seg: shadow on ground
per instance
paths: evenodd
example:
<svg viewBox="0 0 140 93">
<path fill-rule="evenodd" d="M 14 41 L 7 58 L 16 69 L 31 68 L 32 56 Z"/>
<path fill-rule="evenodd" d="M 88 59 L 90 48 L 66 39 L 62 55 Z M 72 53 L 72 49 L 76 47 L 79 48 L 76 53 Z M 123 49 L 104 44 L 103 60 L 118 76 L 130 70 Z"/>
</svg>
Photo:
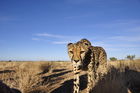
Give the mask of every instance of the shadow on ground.
<svg viewBox="0 0 140 93">
<path fill-rule="evenodd" d="M 5 84 L 1 81 L 0 82 L 0 93 L 21 93 L 18 89 L 12 88 L 11 88 Z"/>
<path fill-rule="evenodd" d="M 73 79 L 69 80 L 68 80 L 63 83 L 62 86 L 61 86 L 58 88 L 52 91 L 51 93 L 73 93 Z M 82 90 L 86 88 L 87 86 L 86 87 L 87 83 L 87 77 L 86 79 L 87 75 L 83 75 L 81 76 L 80 77 L 80 90 Z"/>
<path fill-rule="evenodd" d="M 7 73 L 15 72 L 15 70 L 2 70 L 4 71 L 0 71 L 0 74 Z"/>
<path fill-rule="evenodd" d="M 67 69 L 54 69 L 53 72 L 58 72 L 66 70 Z"/>
<path fill-rule="evenodd" d="M 44 74 L 49 72 L 49 69 L 45 69 L 40 73 L 37 74 L 39 75 Z M 65 71 L 67 69 L 55 69 L 51 72 L 58 72 Z"/>
<path fill-rule="evenodd" d="M 131 92 L 132 93 L 140 93 L 140 72 L 134 71 L 135 70 L 130 70 L 128 66 L 125 70 L 125 81 L 126 79 L 125 84 L 127 87 Z"/>
<path fill-rule="evenodd" d="M 43 76 L 42 79 L 43 79 L 42 83 L 43 85 L 48 83 L 49 82 L 53 83 L 53 81 L 62 80 L 64 78 L 61 78 L 59 76 L 61 76 L 68 73 L 73 72 L 70 70 L 68 71 L 62 72 L 55 74 L 54 74 L 47 76 Z M 58 78 L 53 80 L 53 78 L 55 78 L 58 77 Z"/>
</svg>

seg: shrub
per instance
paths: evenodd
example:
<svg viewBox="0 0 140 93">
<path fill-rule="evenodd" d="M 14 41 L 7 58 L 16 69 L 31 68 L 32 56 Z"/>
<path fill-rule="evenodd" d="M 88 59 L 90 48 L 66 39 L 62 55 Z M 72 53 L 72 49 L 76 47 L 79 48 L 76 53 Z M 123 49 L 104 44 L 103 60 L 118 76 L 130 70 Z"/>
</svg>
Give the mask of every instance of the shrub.
<svg viewBox="0 0 140 93">
<path fill-rule="evenodd" d="M 126 59 L 127 58 L 129 60 L 134 60 L 135 56 L 136 55 L 127 55 Z"/>
<path fill-rule="evenodd" d="M 117 61 L 117 58 L 113 57 L 111 57 L 110 60 L 113 61 Z"/>
</svg>

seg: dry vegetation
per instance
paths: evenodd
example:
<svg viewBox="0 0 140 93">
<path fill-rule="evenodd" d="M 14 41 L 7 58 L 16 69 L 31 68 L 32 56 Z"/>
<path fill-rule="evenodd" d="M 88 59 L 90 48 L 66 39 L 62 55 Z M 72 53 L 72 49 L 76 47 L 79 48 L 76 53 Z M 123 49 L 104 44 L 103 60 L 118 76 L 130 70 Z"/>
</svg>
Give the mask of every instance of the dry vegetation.
<svg viewBox="0 0 140 93">
<path fill-rule="evenodd" d="M 72 93 L 73 79 L 72 64 L 69 62 L 0 62 L 0 93 Z M 100 79 L 93 89 L 93 93 L 140 93 L 140 60 L 131 61 L 127 61 L 126 60 L 122 61 L 110 62 L 108 64 L 108 72 L 101 78 Z M 81 73 L 81 93 L 85 93 L 86 89 L 87 78 L 86 77 L 86 72 L 82 72 L 84 73 Z"/>
</svg>

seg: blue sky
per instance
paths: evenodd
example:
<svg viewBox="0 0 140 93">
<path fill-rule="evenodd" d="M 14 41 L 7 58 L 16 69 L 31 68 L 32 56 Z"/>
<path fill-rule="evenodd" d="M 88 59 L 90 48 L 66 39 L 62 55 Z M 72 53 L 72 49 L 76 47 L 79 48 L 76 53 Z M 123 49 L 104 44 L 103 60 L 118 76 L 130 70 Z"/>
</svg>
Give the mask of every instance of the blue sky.
<svg viewBox="0 0 140 93">
<path fill-rule="evenodd" d="M 126 57 L 126 55 L 133 54 L 137 55 L 135 57 L 140 57 L 140 0 L 0 0 L 0 60 L 69 60 L 67 53 L 67 49 L 66 45 L 70 42 L 76 42 L 82 38 L 86 38 L 91 41 L 93 46 L 100 46 L 104 47 L 107 52 L 108 57 L 116 57 L 122 59 Z"/>
</svg>

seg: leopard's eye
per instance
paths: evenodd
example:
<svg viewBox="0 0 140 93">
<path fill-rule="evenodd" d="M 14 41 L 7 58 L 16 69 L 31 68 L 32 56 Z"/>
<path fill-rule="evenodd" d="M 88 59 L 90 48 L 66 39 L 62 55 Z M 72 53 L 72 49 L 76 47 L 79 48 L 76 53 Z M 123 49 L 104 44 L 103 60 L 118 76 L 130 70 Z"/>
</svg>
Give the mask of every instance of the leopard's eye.
<svg viewBox="0 0 140 93">
<path fill-rule="evenodd" d="M 80 54 L 84 53 L 86 51 L 80 51 Z"/>
<path fill-rule="evenodd" d="M 68 51 L 72 54 L 73 54 L 73 51 Z"/>
</svg>

